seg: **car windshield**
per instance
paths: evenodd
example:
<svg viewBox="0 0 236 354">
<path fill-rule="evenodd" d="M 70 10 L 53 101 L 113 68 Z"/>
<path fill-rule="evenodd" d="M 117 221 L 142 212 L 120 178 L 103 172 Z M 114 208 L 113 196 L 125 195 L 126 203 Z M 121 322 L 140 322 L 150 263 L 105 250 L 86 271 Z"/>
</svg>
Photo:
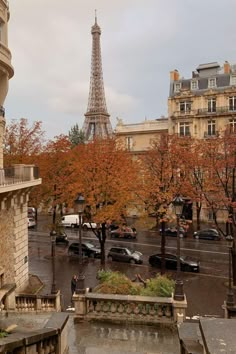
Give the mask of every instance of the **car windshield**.
<svg viewBox="0 0 236 354">
<path fill-rule="evenodd" d="M 95 248 L 95 246 L 91 243 L 85 243 L 84 245 L 90 249 Z"/>
<path fill-rule="evenodd" d="M 136 252 L 136 251 L 130 248 L 126 248 L 129 255 L 130 255 Z"/>
</svg>

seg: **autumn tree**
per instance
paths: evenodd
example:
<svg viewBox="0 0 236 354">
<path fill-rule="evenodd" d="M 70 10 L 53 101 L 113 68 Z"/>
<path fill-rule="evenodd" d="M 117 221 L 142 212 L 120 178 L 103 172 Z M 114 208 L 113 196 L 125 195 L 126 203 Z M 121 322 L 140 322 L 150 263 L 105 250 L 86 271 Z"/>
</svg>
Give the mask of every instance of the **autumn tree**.
<svg viewBox="0 0 236 354">
<path fill-rule="evenodd" d="M 33 122 L 30 127 L 28 120 L 24 118 L 19 119 L 21 120 L 12 120 L 10 124 L 6 126 L 3 143 L 4 161 L 5 166 L 9 166 L 15 163 L 35 163 L 36 158 L 42 151 L 44 145 L 45 139 L 45 133 L 42 129 L 42 122 L 38 121 Z"/>
<path fill-rule="evenodd" d="M 156 228 L 159 230 L 161 224 L 161 251 L 162 255 L 161 270 L 163 275 L 165 268 L 165 237 L 164 233 L 165 227 L 165 222 L 172 217 L 168 211 L 173 199 L 175 195 L 184 193 L 185 169 L 184 163 L 187 156 L 188 149 L 185 148 L 188 141 L 182 140 L 175 136 L 171 136 L 167 134 L 163 134 L 152 141 L 151 148 L 145 153 L 141 159 L 142 165 L 142 181 L 140 187 L 137 192 L 139 199 L 142 199 L 148 214 L 151 213 L 156 217 Z"/>
<path fill-rule="evenodd" d="M 120 146 L 116 140 L 112 139 L 97 139 L 87 144 L 79 145 L 73 149 L 73 166 L 75 167 L 74 176 L 74 184 L 73 188 L 74 192 L 71 196 L 71 203 L 77 194 L 81 192 L 85 198 L 87 207 L 85 213 L 89 219 L 94 221 L 100 226 L 94 231 L 99 241 L 101 248 L 101 264 L 105 265 L 105 254 L 106 226 L 113 220 L 119 221 L 125 216 L 132 200 L 133 196 L 132 192 L 135 184 L 135 167 L 131 155 Z"/>
<path fill-rule="evenodd" d="M 55 139 L 48 142 L 43 152 L 40 156 L 38 161 L 40 166 L 42 181 L 41 197 L 45 204 L 50 203 L 53 207 L 53 224 L 55 224 L 56 218 L 56 209 L 58 205 L 62 209 L 62 205 L 68 201 L 68 194 L 70 194 L 70 189 L 73 182 L 72 173 L 75 167 L 72 165 L 71 152 L 71 145 L 68 137 L 64 135 L 56 136 Z"/>
</svg>

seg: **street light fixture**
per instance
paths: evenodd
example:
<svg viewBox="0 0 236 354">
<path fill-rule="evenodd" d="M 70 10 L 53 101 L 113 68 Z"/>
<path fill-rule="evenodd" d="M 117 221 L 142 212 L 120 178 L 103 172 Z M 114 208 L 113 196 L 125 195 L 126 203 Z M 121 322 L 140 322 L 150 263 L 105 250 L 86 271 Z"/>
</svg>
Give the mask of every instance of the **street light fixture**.
<svg viewBox="0 0 236 354">
<path fill-rule="evenodd" d="M 182 214 L 183 209 L 184 201 L 180 196 L 181 195 L 177 195 L 172 202 L 175 212 L 177 220 L 177 275 L 175 283 L 174 295 L 174 299 L 178 301 L 183 301 L 185 297 L 184 296 L 183 285 L 183 281 L 181 278 L 181 273 L 180 254 L 180 218 Z"/>
<path fill-rule="evenodd" d="M 85 288 L 84 283 L 85 277 L 83 273 L 83 269 L 82 248 L 82 215 L 84 211 L 85 200 L 83 196 L 80 194 L 78 194 L 78 196 L 74 201 L 77 207 L 77 211 L 79 215 L 79 269 L 78 280 L 76 286 L 76 293 L 79 294 L 83 293 L 85 292 Z"/>
<path fill-rule="evenodd" d="M 56 294 L 57 292 L 56 286 L 55 273 L 55 250 L 56 234 L 57 234 L 55 230 L 52 230 L 50 234 L 51 240 L 51 246 L 52 270 L 52 281 L 51 294 Z"/>
<path fill-rule="evenodd" d="M 231 276 L 232 262 L 231 258 L 233 245 L 234 241 L 234 238 L 231 236 L 233 235 L 228 235 L 227 237 L 226 235 L 227 246 L 229 250 L 229 275 L 228 290 L 226 304 L 229 307 L 233 307 L 234 305 L 234 293 L 232 287 Z"/>
</svg>

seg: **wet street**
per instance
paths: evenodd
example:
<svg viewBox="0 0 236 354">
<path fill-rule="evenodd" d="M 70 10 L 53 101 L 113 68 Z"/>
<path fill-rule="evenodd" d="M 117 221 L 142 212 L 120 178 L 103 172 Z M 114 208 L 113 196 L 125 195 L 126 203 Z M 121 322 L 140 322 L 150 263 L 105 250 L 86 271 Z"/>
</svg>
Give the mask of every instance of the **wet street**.
<svg viewBox="0 0 236 354">
<path fill-rule="evenodd" d="M 189 256 L 194 259 L 200 260 L 200 274 L 181 272 L 184 283 L 184 290 L 186 294 L 188 303 L 187 315 L 190 317 L 198 315 L 217 316 L 223 316 L 223 312 L 221 307 L 226 297 L 227 290 L 228 264 L 228 253 L 226 245 L 224 241 L 202 241 L 189 238 L 185 239 L 181 239 L 181 254 Z M 133 279 L 138 272 L 144 279 L 150 278 L 156 274 L 159 270 L 149 266 L 148 261 L 148 256 L 160 251 L 160 237 L 154 232 L 144 232 L 139 231 L 137 241 L 124 241 L 107 239 L 106 244 L 106 252 L 111 246 L 118 245 L 126 245 L 143 253 L 144 257 L 144 261 L 143 265 L 134 265 L 118 262 L 107 261 L 106 267 L 109 269 L 122 271 L 129 277 Z M 39 226 L 34 230 L 29 230 L 29 265 L 30 273 L 38 275 L 45 284 L 44 292 L 50 293 L 52 280 L 51 244 L 49 234 L 46 230 Z M 56 282 L 57 288 L 61 290 L 62 296 L 62 303 L 65 310 L 70 304 L 70 281 L 73 274 L 78 274 L 79 268 L 78 257 L 68 257 L 66 246 L 61 245 L 56 246 Z M 97 283 L 96 275 L 100 265 L 100 260 L 97 259 L 85 258 L 83 264 L 83 271 L 85 275 L 85 283 L 86 287 L 94 287 Z M 166 252 L 176 253 L 176 238 L 172 237 L 166 237 Z M 78 242 L 79 236 L 78 230 L 68 229 L 66 231 L 70 242 Z M 83 239 L 91 241 L 95 244 L 99 244 L 93 232 L 87 231 L 83 233 Z M 177 273 L 169 271 L 167 273 L 175 277 Z"/>
</svg>

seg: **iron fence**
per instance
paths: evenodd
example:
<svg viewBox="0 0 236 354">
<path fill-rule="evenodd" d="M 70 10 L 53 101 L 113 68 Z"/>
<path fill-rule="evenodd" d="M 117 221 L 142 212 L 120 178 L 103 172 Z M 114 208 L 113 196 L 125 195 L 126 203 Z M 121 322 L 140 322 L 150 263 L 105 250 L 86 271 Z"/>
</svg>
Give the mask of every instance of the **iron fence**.
<svg viewBox="0 0 236 354">
<path fill-rule="evenodd" d="M 39 169 L 37 166 L 17 165 L 13 165 L 15 166 L 0 169 L 0 186 L 13 184 L 25 182 L 34 180 L 39 178 Z"/>
</svg>

